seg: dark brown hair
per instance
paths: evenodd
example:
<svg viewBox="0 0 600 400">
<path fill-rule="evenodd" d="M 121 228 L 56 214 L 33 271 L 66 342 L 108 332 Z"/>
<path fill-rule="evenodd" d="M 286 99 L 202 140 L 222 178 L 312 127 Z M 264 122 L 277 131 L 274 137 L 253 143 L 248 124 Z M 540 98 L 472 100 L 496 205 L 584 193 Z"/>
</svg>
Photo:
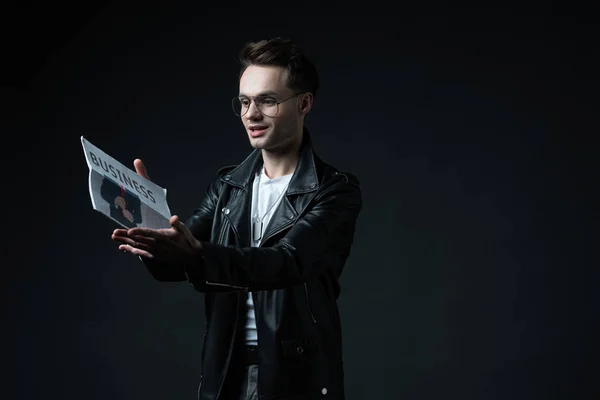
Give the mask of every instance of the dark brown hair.
<svg viewBox="0 0 600 400">
<path fill-rule="evenodd" d="M 311 92 L 315 98 L 319 87 L 319 79 L 317 71 L 313 64 L 299 47 L 290 39 L 279 37 L 253 42 L 245 43 L 239 54 L 239 58 L 241 65 L 240 78 L 249 65 L 276 66 L 287 68 L 289 72 L 287 85 L 290 89 L 301 92 Z"/>
</svg>

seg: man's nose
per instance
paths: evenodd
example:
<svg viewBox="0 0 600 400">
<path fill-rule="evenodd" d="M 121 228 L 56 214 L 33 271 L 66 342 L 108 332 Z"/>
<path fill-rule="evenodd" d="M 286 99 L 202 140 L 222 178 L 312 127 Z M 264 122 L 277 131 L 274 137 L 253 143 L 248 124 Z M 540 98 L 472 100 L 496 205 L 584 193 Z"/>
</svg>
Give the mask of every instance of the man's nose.
<svg viewBox="0 0 600 400">
<path fill-rule="evenodd" d="M 249 106 L 249 108 L 246 115 L 248 119 L 257 119 L 261 117 L 262 115 L 258 108 L 256 101 L 252 101 Z"/>
</svg>

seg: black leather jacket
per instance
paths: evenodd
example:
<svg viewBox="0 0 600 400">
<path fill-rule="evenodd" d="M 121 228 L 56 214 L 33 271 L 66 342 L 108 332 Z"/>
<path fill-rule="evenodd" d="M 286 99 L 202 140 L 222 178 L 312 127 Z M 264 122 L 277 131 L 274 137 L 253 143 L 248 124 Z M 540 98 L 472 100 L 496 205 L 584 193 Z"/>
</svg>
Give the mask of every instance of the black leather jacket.
<svg viewBox="0 0 600 400">
<path fill-rule="evenodd" d="M 203 400 L 219 398 L 230 358 L 239 315 L 243 313 L 247 291 L 251 291 L 254 301 L 259 344 L 259 390 L 261 399 L 344 399 L 344 389 L 341 328 L 337 304 L 340 288 L 338 281 L 353 242 L 356 221 L 362 206 L 362 196 L 357 177 L 340 172 L 319 159 L 313 150 L 309 133 L 305 130 L 299 162 L 283 199 L 265 230 L 264 239 L 260 248 L 250 247 L 250 213 L 253 175 L 262 164 L 261 152 L 255 149 L 239 166 L 220 169 L 216 180 L 209 186 L 205 198 L 187 222 L 187 226 L 204 247 L 202 260 L 188 268 L 184 278 L 178 269 L 149 267 L 154 277 L 162 281 L 187 279 L 196 290 L 205 293 L 205 313 L 207 321 L 202 358 L 203 373 L 197 397 Z"/>
</svg>

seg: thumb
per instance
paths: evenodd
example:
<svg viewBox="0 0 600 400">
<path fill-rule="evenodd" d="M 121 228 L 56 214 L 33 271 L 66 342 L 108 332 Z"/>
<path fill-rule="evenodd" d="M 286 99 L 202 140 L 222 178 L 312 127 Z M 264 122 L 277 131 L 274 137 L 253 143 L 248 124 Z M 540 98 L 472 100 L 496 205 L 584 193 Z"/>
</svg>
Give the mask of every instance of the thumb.
<svg viewBox="0 0 600 400">
<path fill-rule="evenodd" d="M 149 180 L 150 180 L 145 166 L 141 159 L 135 159 L 134 161 L 134 165 L 135 169 L 138 174 L 139 175 Z"/>
<path fill-rule="evenodd" d="M 173 215 L 170 220 L 170 224 L 173 228 L 173 229 L 182 234 L 183 234 L 190 244 L 194 244 L 197 240 L 190 231 L 185 224 L 181 221 L 177 215 Z"/>
</svg>

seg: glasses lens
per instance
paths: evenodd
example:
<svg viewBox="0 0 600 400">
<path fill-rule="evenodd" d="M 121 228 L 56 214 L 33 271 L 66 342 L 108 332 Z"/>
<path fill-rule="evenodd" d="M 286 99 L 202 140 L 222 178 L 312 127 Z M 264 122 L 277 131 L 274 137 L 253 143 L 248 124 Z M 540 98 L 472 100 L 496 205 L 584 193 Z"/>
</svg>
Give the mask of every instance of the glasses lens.
<svg viewBox="0 0 600 400">
<path fill-rule="evenodd" d="M 278 105 L 275 99 L 272 99 L 268 98 L 266 99 L 262 99 L 262 100 L 258 102 L 258 108 L 261 113 L 265 116 L 270 117 L 275 117 L 278 113 Z"/>
<path fill-rule="evenodd" d="M 236 116 L 240 117 L 244 115 L 247 111 L 248 109 L 247 105 L 242 104 L 241 100 L 237 97 L 232 98 L 232 107 L 234 112 Z"/>
</svg>

